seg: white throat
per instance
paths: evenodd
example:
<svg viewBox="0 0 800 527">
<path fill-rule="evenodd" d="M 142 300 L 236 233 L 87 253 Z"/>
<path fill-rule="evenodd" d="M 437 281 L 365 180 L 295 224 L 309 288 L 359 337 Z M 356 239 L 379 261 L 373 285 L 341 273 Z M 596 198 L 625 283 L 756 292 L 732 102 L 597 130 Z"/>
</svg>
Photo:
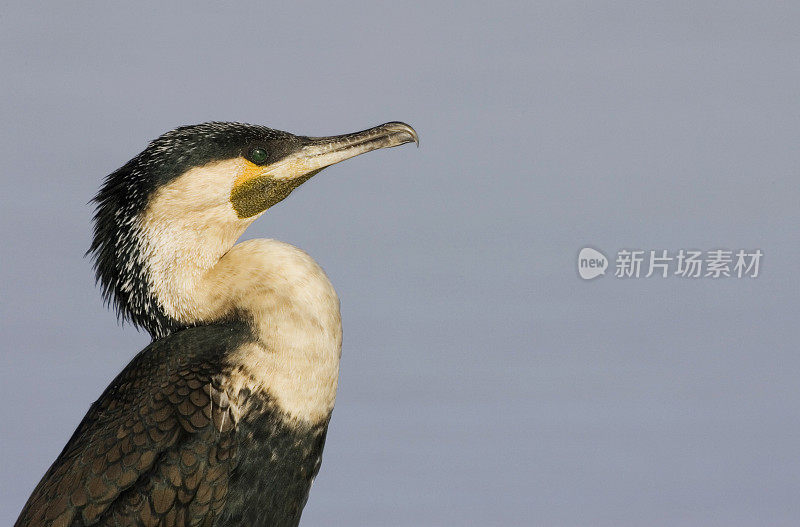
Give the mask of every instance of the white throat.
<svg viewBox="0 0 800 527">
<path fill-rule="evenodd" d="M 142 257 L 148 269 L 149 285 L 166 315 L 186 325 L 212 323 L 232 316 L 245 317 L 252 325 L 258 340 L 233 352 L 229 357 L 233 368 L 230 380 L 235 391 L 246 388 L 255 393 L 267 392 L 289 418 L 314 424 L 329 416 L 335 400 L 342 335 L 338 297 L 323 270 L 309 255 L 294 246 L 274 240 L 252 240 L 234 245 L 238 238 L 255 218 L 239 219 L 229 203 L 231 176 L 237 172 L 236 159 L 194 169 L 204 171 L 201 177 L 189 172 L 157 191 L 141 219 Z M 202 188 L 196 188 L 195 181 L 203 181 Z"/>
</svg>

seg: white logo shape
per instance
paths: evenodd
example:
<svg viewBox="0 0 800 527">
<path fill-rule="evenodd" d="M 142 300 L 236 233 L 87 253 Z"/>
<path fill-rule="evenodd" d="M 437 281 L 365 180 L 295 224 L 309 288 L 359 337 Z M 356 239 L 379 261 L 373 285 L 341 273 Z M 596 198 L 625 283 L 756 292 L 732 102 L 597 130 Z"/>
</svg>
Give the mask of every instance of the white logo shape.
<svg viewBox="0 0 800 527">
<path fill-rule="evenodd" d="M 578 257 L 578 271 L 581 278 L 588 280 L 604 274 L 608 266 L 608 259 L 600 252 L 592 248 L 587 247 L 580 250 Z"/>
</svg>

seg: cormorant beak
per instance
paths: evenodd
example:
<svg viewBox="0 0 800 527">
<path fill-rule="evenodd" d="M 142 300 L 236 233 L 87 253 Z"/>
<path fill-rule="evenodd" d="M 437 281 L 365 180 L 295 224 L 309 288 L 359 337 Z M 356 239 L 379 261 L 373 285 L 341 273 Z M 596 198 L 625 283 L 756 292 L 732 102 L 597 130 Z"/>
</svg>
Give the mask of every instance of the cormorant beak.
<svg viewBox="0 0 800 527">
<path fill-rule="evenodd" d="M 390 122 L 363 131 L 338 136 L 322 137 L 291 136 L 292 140 L 288 142 L 288 152 L 278 160 L 266 166 L 246 164 L 234 183 L 231 195 L 231 201 L 234 209 L 240 218 L 248 218 L 260 213 L 287 197 L 292 190 L 326 167 L 370 151 L 397 146 L 411 142 L 419 143 L 418 135 L 412 127 L 402 122 Z"/>
<path fill-rule="evenodd" d="M 296 154 L 290 157 L 298 157 L 308 170 L 308 172 L 320 170 L 328 166 L 373 150 L 393 147 L 412 142 L 419 144 L 419 137 L 415 130 L 407 124 L 400 122 L 390 122 L 379 126 L 355 133 L 326 137 L 301 137 L 302 146 Z"/>
</svg>

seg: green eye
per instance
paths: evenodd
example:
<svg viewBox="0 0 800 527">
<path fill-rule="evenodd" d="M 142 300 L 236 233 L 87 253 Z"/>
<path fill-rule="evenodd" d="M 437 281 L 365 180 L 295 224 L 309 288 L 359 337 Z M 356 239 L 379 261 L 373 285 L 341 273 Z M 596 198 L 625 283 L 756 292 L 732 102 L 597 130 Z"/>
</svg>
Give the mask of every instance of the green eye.
<svg viewBox="0 0 800 527">
<path fill-rule="evenodd" d="M 248 158 L 254 163 L 259 165 L 264 164 L 267 160 L 268 156 L 266 150 L 259 147 L 257 147 L 250 150 Z"/>
</svg>

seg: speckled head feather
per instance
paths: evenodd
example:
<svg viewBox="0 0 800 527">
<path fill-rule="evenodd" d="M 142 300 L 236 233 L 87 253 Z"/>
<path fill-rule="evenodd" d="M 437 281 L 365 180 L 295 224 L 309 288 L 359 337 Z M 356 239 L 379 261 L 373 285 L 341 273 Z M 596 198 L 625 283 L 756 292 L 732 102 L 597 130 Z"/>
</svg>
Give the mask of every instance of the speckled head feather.
<svg viewBox="0 0 800 527">
<path fill-rule="evenodd" d="M 173 180 L 190 169 L 215 161 L 238 157 L 254 143 L 266 141 L 292 144 L 296 136 L 262 126 L 227 122 L 210 122 L 201 124 L 180 127 L 164 134 L 151 142 L 146 149 L 107 177 L 93 202 L 97 205 L 94 217 L 94 239 L 88 252 L 93 256 L 96 277 L 106 301 L 115 307 L 118 317 L 148 331 L 155 338 L 160 338 L 183 326 L 165 314 L 150 290 L 146 276 L 147 270 L 141 251 L 139 225 L 140 218 L 155 190 Z M 280 149 L 271 149 L 271 156 L 280 156 Z"/>
<path fill-rule="evenodd" d="M 148 331 L 155 338 L 161 338 L 178 329 L 209 320 L 196 300 L 197 280 L 217 263 L 251 222 L 268 208 L 286 198 L 295 188 L 326 167 L 369 151 L 396 146 L 418 140 L 416 132 L 405 123 L 391 122 L 355 133 L 326 137 L 299 136 L 261 126 L 238 123 L 212 122 L 177 128 L 152 141 L 145 150 L 107 177 L 95 199 L 94 238 L 88 253 L 92 254 L 97 278 L 107 303 L 114 305 L 120 318 Z"/>
</svg>

